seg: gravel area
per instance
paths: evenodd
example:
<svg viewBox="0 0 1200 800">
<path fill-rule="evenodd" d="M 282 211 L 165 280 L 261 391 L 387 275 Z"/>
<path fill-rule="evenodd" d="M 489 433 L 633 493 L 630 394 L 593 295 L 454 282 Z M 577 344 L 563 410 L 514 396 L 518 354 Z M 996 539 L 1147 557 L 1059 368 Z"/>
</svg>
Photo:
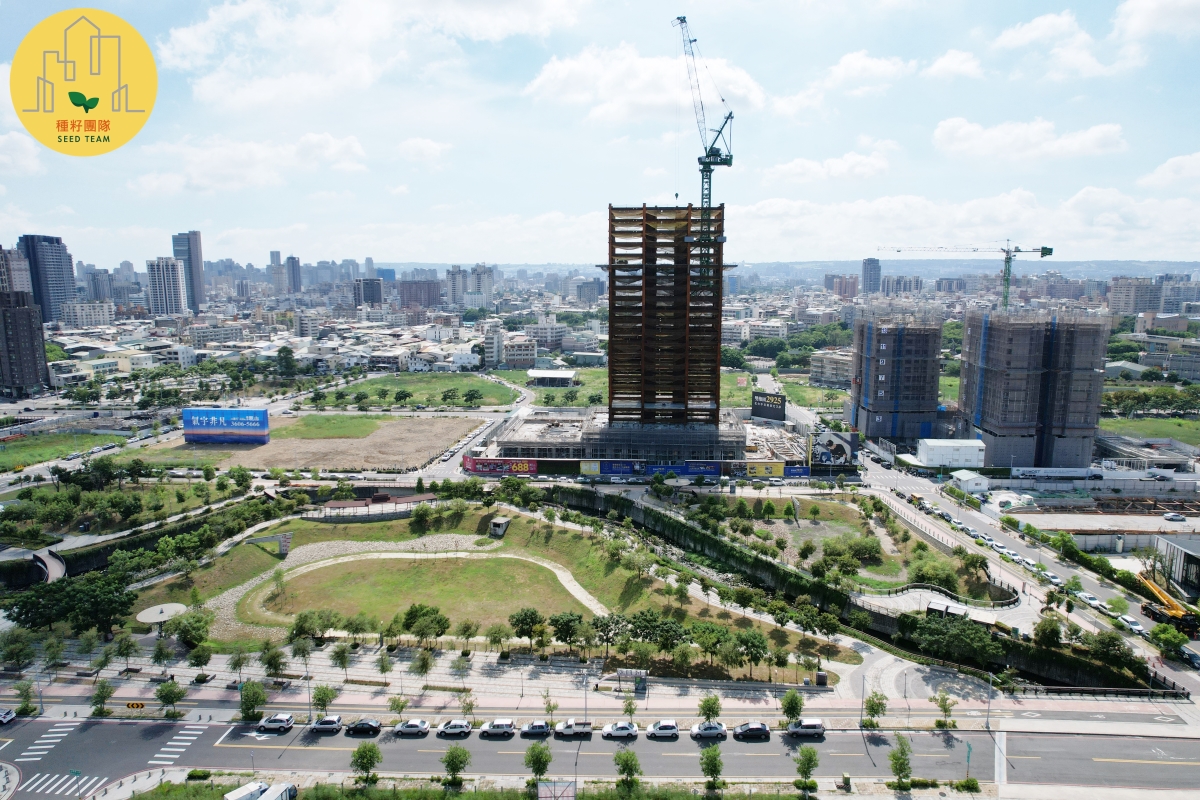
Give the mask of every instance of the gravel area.
<svg viewBox="0 0 1200 800">
<path fill-rule="evenodd" d="M 316 543 L 299 547 L 291 551 L 281 566 L 286 570 L 305 564 L 333 557 L 357 553 L 391 551 L 406 552 L 483 551 L 499 546 L 496 542 L 483 547 L 475 546 L 478 536 L 461 534 L 435 534 L 412 540 L 397 542 L 338 541 Z M 271 578 L 271 572 L 266 572 L 207 601 L 204 606 L 214 611 L 216 616 L 210 634 L 214 639 L 279 638 L 283 632 L 278 628 L 246 624 L 236 620 L 236 607 L 241 598 L 252 589 Z"/>
</svg>

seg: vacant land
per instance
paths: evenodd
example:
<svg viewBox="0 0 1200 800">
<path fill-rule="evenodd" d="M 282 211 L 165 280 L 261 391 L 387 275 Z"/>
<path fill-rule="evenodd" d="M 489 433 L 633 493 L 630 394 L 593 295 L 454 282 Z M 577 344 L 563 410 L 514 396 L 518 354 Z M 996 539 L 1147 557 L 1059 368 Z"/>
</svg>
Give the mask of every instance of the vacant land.
<svg viewBox="0 0 1200 800">
<path fill-rule="evenodd" d="M 721 372 L 721 406 L 731 408 L 748 408 L 751 404 L 751 394 L 754 388 L 753 376 L 747 372 Z M 746 386 L 738 386 L 738 378 L 745 379 Z"/>
<path fill-rule="evenodd" d="M 482 623 L 484 628 L 495 623 L 506 623 L 509 615 L 525 606 L 535 605 L 546 617 L 569 610 L 590 619 L 591 613 L 566 590 L 552 571 L 536 564 L 512 559 L 489 559 L 418 560 L 390 559 L 354 561 L 314 570 L 287 581 L 287 598 L 267 603 L 272 611 L 293 614 L 300 610 L 329 607 L 349 616 L 361 612 L 386 621 L 414 602 L 436 606 L 454 622 L 470 619 Z"/>
<path fill-rule="evenodd" d="M 1107 432 L 1139 438 L 1156 439 L 1172 438 L 1190 445 L 1200 446 L 1200 420 L 1163 418 L 1124 419 L 1102 418 L 1099 426 Z"/>
<path fill-rule="evenodd" d="M 577 369 L 576 379 L 580 381 L 581 385 L 570 387 L 577 392 L 577 398 L 572 402 L 566 402 L 562 394 L 569 390 L 562 388 L 542 388 L 537 390 L 537 404 L 542 405 L 573 406 L 579 407 L 594 405 L 589 402 L 589 397 L 598 393 L 601 397 L 600 405 L 606 405 L 608 400 L 608 373 L 606 368 Z M 516 383 L 524 383 L 525 378 L 523 374 L 510 373 L 510 380 Z M 553 404 L 547 402 L 547 395 L 554 395 L 555 400 Z"/>
<path fill-rule="evenodd" d="M 128 437 L 119 435 L 110 435 L 57 433 L 31 435 L 21 439 L 0 443 L 0 471 L 9 471 L 18 466 L 26 466 L 50 460 L 60 459 L 74 452 L 85 452 L 94 447 L 110 443 L 124 443 Z"/>
<path fill-rule="evenodd" d="M 391 416 L 379 415 L 325 413 L 301 415 L 294 423 L 282 425 L 273 425 L 272 438 L 285 439 L 362 439 L 377 431 L 381 422 L 395 420 Z"/>
<path fill-rule="evenodd" d="M 467 391 L 476 390 L 482 393 L 483 399 L 471 405 L 496 406 L 509 405 L 515 401 L 515 393 L 506 386 L 471 374 L 453 373 L 436 374 L 432 373 L 398 373 L 370 379 L 341 389 L 347 392 L 347 403 L 356 393 L 366 391 L 370 396 L 369 404 L 395 405 L 395 391 L 406 390 L 412 393 L 412 398 L 407 401 L 408 405 L 421 404 L 435 406 L 447 405 L 456 406 L 465 406 L 464 397 Z M 443 392 L 457 389 L 458 397 L 452 400 L 443 400 Z M 382 402 L 377 394 L 380 389 L 386 389 L 390 396 Z M 335 401 L 332 390 L 327 393 L 326 403 L 331 404 Z"/>
<path fill-rule="evenodd" d="M 957 403 L 959 396 L 960 378 L 942 375 L 939 379 L 939 386 L 940 402 L 945 403 L 950 402 Z"/>
<path fill-rule="evenodd" d="M 840 407 L 844 399 L 848 396 L 846 392 L 840 390 L 813 386 L 809 384 L 807 376 L 789 376 L 780 376 L 779 380 L 790 402 L 804 407 Z"/>
</svg>

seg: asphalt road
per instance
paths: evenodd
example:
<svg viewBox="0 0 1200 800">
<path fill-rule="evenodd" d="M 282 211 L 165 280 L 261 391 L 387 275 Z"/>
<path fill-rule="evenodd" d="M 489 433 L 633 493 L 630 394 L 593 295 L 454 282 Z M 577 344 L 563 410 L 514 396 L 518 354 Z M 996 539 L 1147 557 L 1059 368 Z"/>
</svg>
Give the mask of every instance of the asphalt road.
<svg viewBox="0 0 1200 800">
<path fill-rule="evenodd" d="M 351 752 L 362 737 L 310 733 L 297 727 L 285 734 L 259 734 L 250 727 L 152 722 L 22 720 L 3 729 L 0 758 L 19 768 L 18 796 L 81 793 L 133 773 L 172 766 L 283 771 L 327 772 L 337 781 L 347 769 Z M 969 753 L 971 773 L 984 780 L 999 778 L 1009 783 L 1038 783 L 1150 788 L 1193 788 L 1200 779 L 1200 741 L 1138 737 L 967 732 L 950 734 L 914 732 L 911 736 L 915 775 L 943 779 L 964 777 Z M 624 745 L 638 753 L 645 775 L 655 778 L 698 778 L 701 745 L 685 737 L 678 741 L 648 741 L 643 737 L 627 745 L 594 737 L 581 740 L 553 740 L 551 777 L 613 777 L 612 753 Z M 895 742 L 895 733 L 831 732 L 813 743 L 821 757 L 817 776 L 832 776 L 847 772 L 859 779 L 889 776 L 888 752 Z M 775 735 L 770 742 L 720 742 L 726 778 L 788 780 L 796 776 L 792 758 L 799 743 Z M 443 772 L 439 760 L 450 743 L 434 735 L 400 740 L 388 731 L 374 738 L 383 752 L 382 772 L 432 776 Z M 467 775 L 527 776 L 522 762 L 527 740 L 482 740 L 474 733 L 461 742 L 473 755 Z M 1005 765 L 998 776 L 995 764 Z"/>
</svg>

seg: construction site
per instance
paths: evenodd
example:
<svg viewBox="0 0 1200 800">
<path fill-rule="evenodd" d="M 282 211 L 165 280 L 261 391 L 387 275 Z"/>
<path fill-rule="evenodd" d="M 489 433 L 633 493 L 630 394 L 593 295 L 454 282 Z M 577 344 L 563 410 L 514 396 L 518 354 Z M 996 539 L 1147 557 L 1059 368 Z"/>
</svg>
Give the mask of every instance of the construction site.
<svg viewBox="0 0 1200 800">
<path fill-rule="evenodd" d="M 1111 318 L 1080 313 L 1056 313 L 1041 311 L 970 311 L 965 316 L 961 367 L 959 436 L 984 440 L 986 447 L 985 467 L 1087 468 L 1091 463 L 1102 395 L 1105 352 Z"/>
<path fill-rule="evenodd" d="M 939 359 L 944 318 L 940 311 L 928 308 L 900 309 L 879 306 L 865 309 L 854 319 L 853 372 L 847 418 L 852 426 L 869 438 L 881 437 L 908 442 L 923 438 L 942 437 L 943 433 L 935 430 L 938 417 Z"/>
</svg>

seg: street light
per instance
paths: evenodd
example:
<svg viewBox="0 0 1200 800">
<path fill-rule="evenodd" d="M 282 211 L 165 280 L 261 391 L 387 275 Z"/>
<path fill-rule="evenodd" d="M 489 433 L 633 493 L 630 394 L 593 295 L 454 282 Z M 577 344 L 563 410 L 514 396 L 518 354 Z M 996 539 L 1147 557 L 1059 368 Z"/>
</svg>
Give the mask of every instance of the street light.
<svg viewBox="0 0 1200 800">
<path fill-rule="evenodd" d="M 994 674 L 989 672 L 989 689 L 987 713 L 985 721 L 985 729 L 990 730 L 990 708 L 992 699 L 992 695 L 994 691 Z"/>
</svg>

